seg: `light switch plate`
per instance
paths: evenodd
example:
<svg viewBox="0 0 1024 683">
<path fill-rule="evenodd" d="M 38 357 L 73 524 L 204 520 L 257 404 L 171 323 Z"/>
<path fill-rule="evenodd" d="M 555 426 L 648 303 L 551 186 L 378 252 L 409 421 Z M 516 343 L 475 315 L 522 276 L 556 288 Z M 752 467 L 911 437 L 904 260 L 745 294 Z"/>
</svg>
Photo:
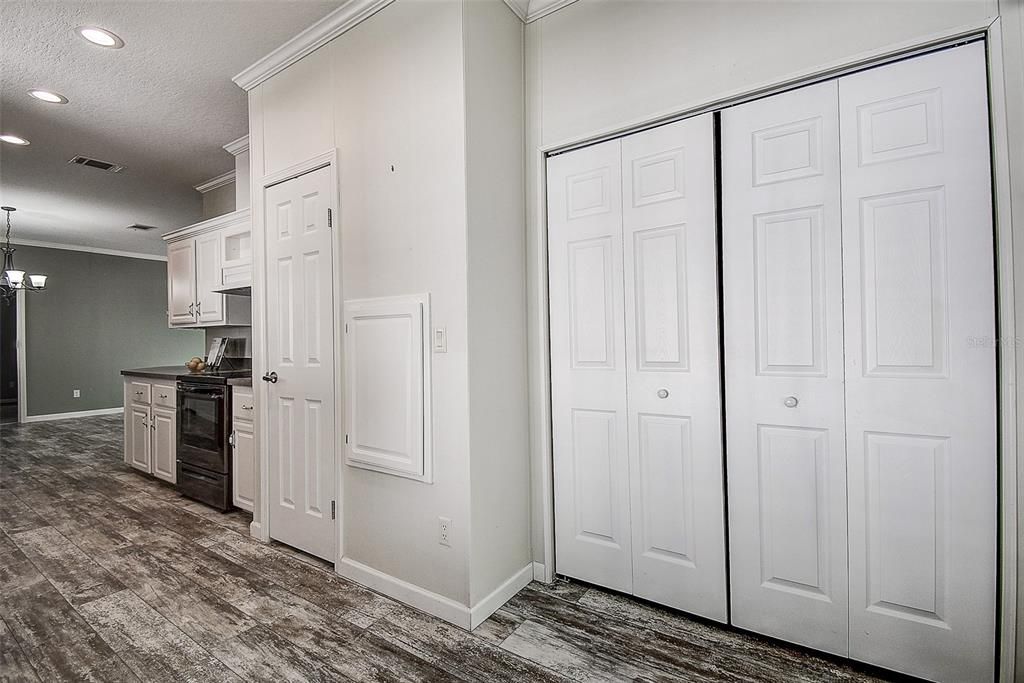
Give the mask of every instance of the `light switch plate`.
<svg viewBox="0 0 1024 683">
<path fill-rule="evenodd" d="M 446 328 L 442 327 L 437 327 L 433 329 L 432 336 L 432 348 L 434 353 L 447 353 L 447 343 Z"/>
</svg>

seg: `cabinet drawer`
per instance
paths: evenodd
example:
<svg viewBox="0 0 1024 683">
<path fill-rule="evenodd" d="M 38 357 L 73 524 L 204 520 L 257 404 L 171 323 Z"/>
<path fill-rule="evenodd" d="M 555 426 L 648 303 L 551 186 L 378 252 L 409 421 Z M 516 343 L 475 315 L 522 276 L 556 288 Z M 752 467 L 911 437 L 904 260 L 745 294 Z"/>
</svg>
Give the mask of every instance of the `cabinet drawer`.
<svg viewBox="0 0 1024 683">
<path fill-rule="evenodd" d="M 232 419 L 246 421 L 252 423 L 254 420 L 255 409 L 254 396 L 251 388 L 243 388 L 235 387 L 232 391 Z"/>
<path fill-rule="evenodd" d="M 151 383 L 140 381 L 133 381 L 129 384 L 128 395 L 131 401 L 135 403 L 146 404 L 151 404 Z"/>
<path fill-rule="evenodd" d="M 176 409 L 176 399 L 174 387 L 170 385 L 156 384 L 152 384 L 152 401 L 153 405 L 166 407 L 172 409 Z"/>
</svg>

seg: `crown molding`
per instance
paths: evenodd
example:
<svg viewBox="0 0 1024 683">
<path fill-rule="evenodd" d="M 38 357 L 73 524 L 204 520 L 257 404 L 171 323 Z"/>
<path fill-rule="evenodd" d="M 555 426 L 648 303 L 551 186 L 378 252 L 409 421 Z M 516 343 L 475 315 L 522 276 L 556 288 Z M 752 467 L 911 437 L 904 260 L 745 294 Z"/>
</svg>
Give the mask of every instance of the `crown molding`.
<svg viewBox="0 0 1024 683">
<path fill-rule="evenodd" d="M 236 171 L 232 170 L 215 177 L 193 187 L 197 192 L 204 193 L 222 187 L 235 182 Z"/>
<path fill-rule="evenodd" d="M 262 58 L 235 76 L 232 80 L 247 92 L 360 23 L 394 0 L 348 0 L 343 5 Z"/>
<path fill-rule="evenodd" d="M 234 156 L 237 156 L 249 150 L 249 135 L 247 134 L 223 146 L 223 149 Z"/>
<path fill-rule="evenodd" d="M 174 241 L 184 238 L 244 223 L 250 220 L 250 207 L 218 216 L 187 226 L 180 228 L 162 235 L 162 239 L 166 242 Z"/>
<path fill-rule="evenodd" d="M 521 21 L 526 22 L 529 8 L 530 0 L 504 0 L 505 4 L 518 16 Z"/>
<path fill-rule="evenodd" d="M 532 22 L 559 10 L 577 1 L 578 0 L 528 0 L 528 7 L 525 20 L 527 23 Z"/>
<path fill-rule="evenodd" d="M 166 262 L 168 258 L 164 255 L 159 255 L 92 247 L 81 245 L 74 245 L 27 239 L 12 238 L 11 243 L 15 245 L 82 252 L 121 257 Z"/>
</svg>

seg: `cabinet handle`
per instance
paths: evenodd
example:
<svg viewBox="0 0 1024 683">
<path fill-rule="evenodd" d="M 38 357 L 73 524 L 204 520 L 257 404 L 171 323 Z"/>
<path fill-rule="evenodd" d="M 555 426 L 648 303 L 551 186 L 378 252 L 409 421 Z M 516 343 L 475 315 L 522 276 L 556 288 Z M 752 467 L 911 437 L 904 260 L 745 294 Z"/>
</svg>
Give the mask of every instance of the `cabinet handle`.
<svg viewBox="0 0 1024 683">
<path fill-rule="evenodd" d="M 190 303 L 188 310 L 190 316 L 194 314 L 194 308 L 195 304 L 194 303 Z"/>
<path fill-rule="evenodd" d="M 232 432 L 229 437 L 228 442 L 230 446 L 234 447 L 236 444 L 236 432 L 232 431 Z"/>
<path fill-rule="evenodd" d="M 196 313 L 197 315 L 201 315 L 201 301 L 196 303 Z"/>
<path fill-rule="evenodd" d="M 243 410 L 252 410 L 254 406 L 250 405 L 243 405 L 241 406 Z"/>
<path fill-rule="evenodd" d="M 168 397 L 168 395 L 166 394 L 160 394 L 159 397 L 163 399 L 169 398 Z"/>
</svg>

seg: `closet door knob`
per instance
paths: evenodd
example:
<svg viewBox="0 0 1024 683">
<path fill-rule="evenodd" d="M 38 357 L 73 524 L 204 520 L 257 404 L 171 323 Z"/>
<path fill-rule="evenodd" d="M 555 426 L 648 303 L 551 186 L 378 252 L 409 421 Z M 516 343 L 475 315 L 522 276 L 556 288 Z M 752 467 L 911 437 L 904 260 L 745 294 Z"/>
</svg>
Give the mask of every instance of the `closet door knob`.
<svg viewBox="0 0 1024 683">
<path fill-rule="evenodd" d="M 793 396 L 789 396 L 784 399 L 783 404 L 788 408 L 796 408 L 799 402 L 797 398 Z"/>
<path fill-rule="evenodd" d="M 663 388 L 657 391 L 657 396 L 661 399 L 665 399 L 669 397 L 669 392 L 667 389 Z"/>
</svg>

